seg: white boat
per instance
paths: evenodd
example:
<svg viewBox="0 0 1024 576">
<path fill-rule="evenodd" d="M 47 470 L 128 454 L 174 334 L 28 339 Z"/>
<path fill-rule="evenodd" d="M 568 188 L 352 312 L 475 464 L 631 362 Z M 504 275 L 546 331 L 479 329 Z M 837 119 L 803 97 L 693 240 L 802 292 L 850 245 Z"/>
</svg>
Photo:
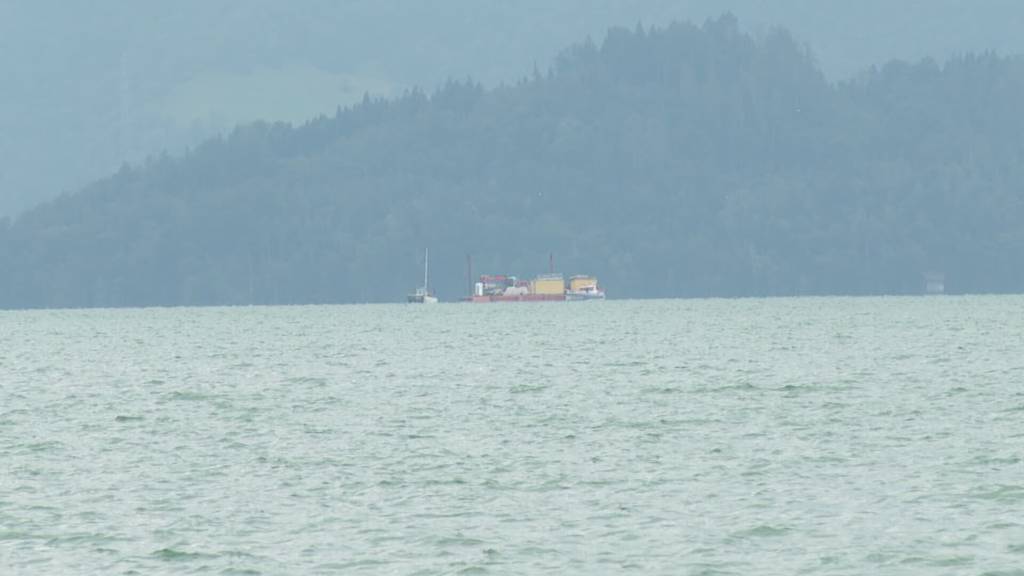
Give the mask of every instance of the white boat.
<svg viewBox="0 0 1024 576">
<path fill-rule="evenodd" d="M 566 290 L 566 301 L 572 301 L 599 300 L 604 300 L 606 297 L 605 292 L 596 286 L 589 286 L 576 290 Z"/>
<path fill-rule="evenodd" d="M 434 304 L 438 303 L 438 298 L 429 292 L 429 249 L 425 250 L 424 271 L 424 282 L 422 287 L 416 289 L 414 293 L 408 295 L 406 300 L 410 303 L 423 304 Z"/>
</svg>

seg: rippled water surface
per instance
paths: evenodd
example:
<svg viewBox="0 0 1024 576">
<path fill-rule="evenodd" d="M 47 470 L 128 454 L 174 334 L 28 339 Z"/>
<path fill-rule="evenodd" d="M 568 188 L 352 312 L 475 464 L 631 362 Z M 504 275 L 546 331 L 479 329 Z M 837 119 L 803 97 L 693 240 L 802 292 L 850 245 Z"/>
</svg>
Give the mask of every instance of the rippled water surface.
<svg viewBox="0 0 1024 576">
<path fill-rule="evenodd" d="M 11 574 L 1024 574 L 1024 297 L 615 302 L 567 304 L 395 306 L 0 312 L 0 574 Z"/>
</svg>

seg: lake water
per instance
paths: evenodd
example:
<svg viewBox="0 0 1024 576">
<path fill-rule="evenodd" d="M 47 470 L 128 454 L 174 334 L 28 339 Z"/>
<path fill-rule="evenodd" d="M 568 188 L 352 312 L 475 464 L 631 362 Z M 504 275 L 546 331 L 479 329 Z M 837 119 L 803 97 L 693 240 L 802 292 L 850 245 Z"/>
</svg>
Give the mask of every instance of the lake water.
<svg viewBox="0 0 1024 576">
<path fill-rule="evenodd" d="M 0 574 L 1024 574 L 1024 298 L 1018 297 L 630 301 L 509 305 L 372 306 L 0 312 Z"/>
</svg>

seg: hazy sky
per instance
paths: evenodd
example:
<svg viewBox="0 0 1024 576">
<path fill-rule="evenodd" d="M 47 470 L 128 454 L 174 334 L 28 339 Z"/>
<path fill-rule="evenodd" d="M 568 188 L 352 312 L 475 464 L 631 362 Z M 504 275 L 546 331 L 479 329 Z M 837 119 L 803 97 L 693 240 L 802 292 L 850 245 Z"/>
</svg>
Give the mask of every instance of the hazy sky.
<svg viewBox="0 0 1024 576">
<path fill-rule="evenodd" d="M 512 0 L 360 1 L 182 0 L 172 3 L 145 3 L 132 0 L 103 0 L 88 3 L 47 0 L 3 0 L 0 4 L 0 69 L 5 77 L 0 97 L 0 214 L 8 214 L 111 172 L 124 161 L 135 162 L 164 149 L 174 153 L 241 122 L 263 119 L 297 122 L 359 99 L 365 91 L 388 96 L 416 84 L 429 89 L 448 78 L 474 77 L 490 85 L 523 77 L 536 65 L 543 70 L 561 49 L 590 35 L 598 41 L 609 26 L 663 25 L 673 20 L 703 21 L 729 10 L 739 16 L 743 28 L 755 32 L 782 25 L 811 47 L 825 72 L 833 79 L 846 78 L 871 65 L 893 58 L 947 57 L 957 52 L 993 50 L 1003 53 L 1024 52 L 1024 3 L 1016 0 L 861 0 L 857 2 L 810 0 Z"/>
</svg>

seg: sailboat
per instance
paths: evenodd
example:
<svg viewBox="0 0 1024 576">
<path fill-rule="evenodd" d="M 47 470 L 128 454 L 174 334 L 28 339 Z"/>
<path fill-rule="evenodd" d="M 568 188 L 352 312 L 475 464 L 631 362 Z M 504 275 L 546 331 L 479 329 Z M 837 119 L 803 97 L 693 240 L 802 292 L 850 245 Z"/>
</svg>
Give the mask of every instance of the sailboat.
<svg viewBox="0 0 1024 576">
<path fill-rule="evenodd" d="M 437 304 L 439 299 L 429 292 L 429 249 L 426 249 L 424 263 L 424 279 L 423 286 L 419 288 L 413 293 L 407 296 L 408 303 L 427 304 Z"/>
</svg>

